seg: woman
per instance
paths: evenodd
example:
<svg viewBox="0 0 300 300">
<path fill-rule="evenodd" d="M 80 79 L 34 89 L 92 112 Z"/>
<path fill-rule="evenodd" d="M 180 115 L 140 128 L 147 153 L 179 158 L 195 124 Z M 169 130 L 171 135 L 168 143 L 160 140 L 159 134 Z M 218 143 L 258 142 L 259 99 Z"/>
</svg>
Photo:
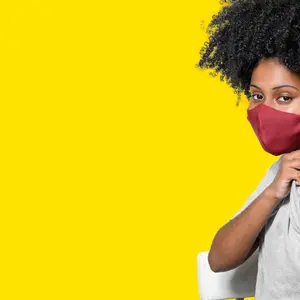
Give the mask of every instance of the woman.
<svg viewBox="0 0 300 300">
<path fill-rule="evenodd" d="M 284 0 L 238 0 L 222 2 L 226 4 L 213 18 L 207 29 L 209 40 L 201 50 L 201 58 L 197 66 L 214 70 L 213 75 L 221 73 L 221 81 L 225 78 L 239 96 L 243 92 L 249 100 L 249 106 L 247 110 L 247 117 L 264 150 L 276 156 L 281 155 L 279 159 L 269 168 L 266 175 L 238 213 L 216 233 L 212 243 L 208 258 L 211 269 L 217 273 L 235 268 L 249 258 L 255 250 L 259 250 L 258 270 L 255 296 L 255 300 L 279 299 L 300 299 L 300 187 L 296 186 L 300 183 L 300 1 Z"/>
</svg>

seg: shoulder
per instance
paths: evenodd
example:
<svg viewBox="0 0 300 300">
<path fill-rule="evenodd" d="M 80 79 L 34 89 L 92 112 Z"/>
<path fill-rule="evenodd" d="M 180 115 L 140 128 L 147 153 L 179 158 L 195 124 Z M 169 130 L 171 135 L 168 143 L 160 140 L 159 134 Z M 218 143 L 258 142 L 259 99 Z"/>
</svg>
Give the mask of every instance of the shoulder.
<svg viewBox="0 0 300 300">
<path fill-rule="evenodd" d="M 273 163 L 271 165 L 267 170 L 267 171 L 256 187 L 256 188 L 248 197 L 245 202 L 243 206 L 230 220 L 234 218 L 239 214 L 255 200 L 273 180 L 275 177 L 280 167 L 281 162 L 282 160 L 282 156 Z"/>
<path fill-rule="evenodd" d="M 267 173 L 270 173 L 277 174 L 278 171 L 280 167 L 282 161 L 283 155 L 281 155 L 279 159 L 278 159 L 268 168 Z"/>
</svg>

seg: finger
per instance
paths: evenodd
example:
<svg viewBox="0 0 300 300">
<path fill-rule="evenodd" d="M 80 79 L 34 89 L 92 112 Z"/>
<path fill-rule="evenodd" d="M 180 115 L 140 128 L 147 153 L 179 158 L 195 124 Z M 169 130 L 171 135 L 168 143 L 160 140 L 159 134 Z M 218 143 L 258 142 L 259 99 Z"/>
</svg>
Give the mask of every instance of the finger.
<svg viewBox="0 0 300 300">
<path fill-rule="evenodd" d="M 296 182 L 297 185 L 300 185 L 300 171 L 299 171 L 295 169 L 293 169 L 293 172 L 292 177 Z"/>
<path fill-rule="evenodd" d="M 283 155 L 288 156 L 289 159 L 293 159 L 300 156 L 300 149 L 296 150 L 295 150 L 289 153 Z"/>
<path fill-rule="evenodd" d="M 300 156 L 299 158 L 295 158 L 295 159 L 288 161 L 287 165 L 289 168 L 298 169 L 300 170 Z"/>
</svg>

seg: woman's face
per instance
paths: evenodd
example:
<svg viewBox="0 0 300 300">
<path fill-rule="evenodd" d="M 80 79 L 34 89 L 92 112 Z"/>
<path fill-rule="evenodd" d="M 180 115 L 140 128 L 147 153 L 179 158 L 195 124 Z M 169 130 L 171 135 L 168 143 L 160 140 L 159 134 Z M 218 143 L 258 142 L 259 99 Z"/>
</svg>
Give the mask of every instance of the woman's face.
<svg viewBox="0 0 300 300">
<path fill-rule="evenodd" d="M 300 115 L 300 76 L 289 70 L 284 65 L 280 64 L 278 59 L 273 58 L 266 60 L 262 60 L 259 64 L 253 71 L 251 79 L 250 88 L 251 97 L 250 98 L 248 109 L 252 109 L 259 104 L 263 103 L 275 109 Z"/>
</svg>

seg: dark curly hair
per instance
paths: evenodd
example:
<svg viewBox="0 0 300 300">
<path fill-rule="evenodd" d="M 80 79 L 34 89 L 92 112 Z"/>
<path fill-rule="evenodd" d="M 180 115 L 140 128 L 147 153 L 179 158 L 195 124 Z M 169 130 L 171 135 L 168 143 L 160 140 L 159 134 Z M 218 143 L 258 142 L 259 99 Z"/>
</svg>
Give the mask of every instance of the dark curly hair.
<svg viewBox="0 0 300 300">
<path fill-rule="evenodd" d="M 212 19 L 205 31 L 209 35 L 209 39 L 200 50 L 201 59 L 195 66 L 204 69 L 213 69 L 209 74 L 213 76 L 220 74 L 220 80 L 223 82 L 225 77 L 227 83 L 234 89 L 234 93 L 238 95 L 237 107 L 243 92 L 248 99 L 250 95 L 249 87 L 253 70 L 257 65 L 261 59 L 266 59 L 275 57 L 290 70 L 300 75 L 300 0 L 223 0 L 219 1 L 222 6 L 218 14 L 212 16 Z"/>
</svg>

